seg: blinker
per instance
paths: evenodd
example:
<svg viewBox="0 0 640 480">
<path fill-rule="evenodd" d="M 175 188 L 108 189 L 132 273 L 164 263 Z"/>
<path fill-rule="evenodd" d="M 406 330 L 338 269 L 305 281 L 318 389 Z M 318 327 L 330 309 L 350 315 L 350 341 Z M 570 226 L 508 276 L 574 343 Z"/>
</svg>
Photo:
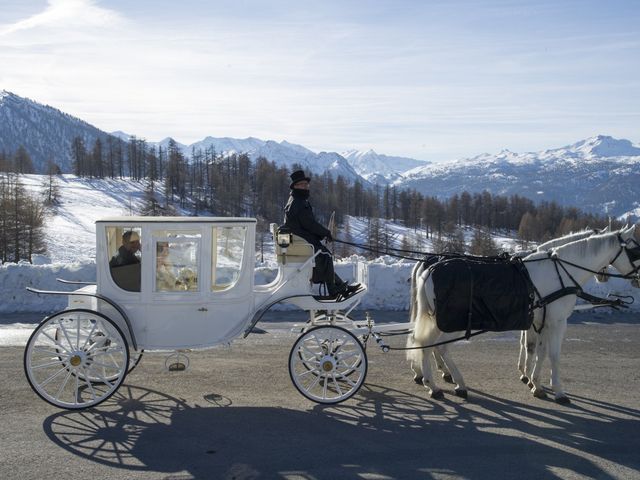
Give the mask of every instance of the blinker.
<svg viewBox="0 0 640 480">
<path fill-rule="evenodd" d="M 629 260 L 633 263 L 639 260 L 640 260 L 640 246 L 635 246 L 637 247 L 630 248 L 626 248 L 626 250 Z"/>
</svg>

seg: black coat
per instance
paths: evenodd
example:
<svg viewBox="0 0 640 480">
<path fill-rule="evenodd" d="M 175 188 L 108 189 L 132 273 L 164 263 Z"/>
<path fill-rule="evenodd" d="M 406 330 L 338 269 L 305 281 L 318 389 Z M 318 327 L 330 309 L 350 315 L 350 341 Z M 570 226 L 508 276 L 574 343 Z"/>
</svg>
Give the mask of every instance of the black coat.
<svg viewBox="0 0 640 480">
<path fill-rule="evenodd" d="M 290 229 L 292 233 L 303 238 L 308 242 L 314 245 L 316 250 L 322 248 L 321 240 L 330 235 L 330 231 L 316 220 L 313 211 L 312 207 L 308 199 L 309 191 L 300 189 L 292 189 L 290 196 L 284 210 L 285 212 L 284 225 Z"/>
<path fill-rule="evenodd" d="M 116 267 L 129 265 L 133 264 L 140 263 L 140 259 L 133 253 L 128 250 L 123 246 L 120 246 L 118 252 L 118 254 L 111 259 L 109 263 L 110 267 Z"/>
</svg>

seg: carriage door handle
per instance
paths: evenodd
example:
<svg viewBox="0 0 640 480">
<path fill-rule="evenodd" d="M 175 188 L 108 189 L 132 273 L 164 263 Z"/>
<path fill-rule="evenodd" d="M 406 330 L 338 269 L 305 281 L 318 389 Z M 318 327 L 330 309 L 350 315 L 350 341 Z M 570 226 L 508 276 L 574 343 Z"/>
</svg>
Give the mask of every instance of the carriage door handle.
<svg viewBox="0 0 640 480">
<path fill-rule="evenodd" d="M 200 312 L 206 312 L 209 310 L 205 307 L 202 307 L 197 310 Z"/>
</svg>

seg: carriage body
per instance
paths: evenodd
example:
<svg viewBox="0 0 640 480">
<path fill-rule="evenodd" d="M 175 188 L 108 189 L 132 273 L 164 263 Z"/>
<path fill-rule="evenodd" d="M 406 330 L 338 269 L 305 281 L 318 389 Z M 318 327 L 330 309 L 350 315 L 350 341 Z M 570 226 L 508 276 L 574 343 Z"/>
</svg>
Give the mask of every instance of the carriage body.
<svg viewBox="0 0 640 480">
<path fill-rule="evenodd" d="M 187 217 L 119 217 L 96 221 L 96 295 L 109 299 L 123 310 L 130 321 L 131 334 L 139 349 L 176 349 L 208 347 L 227 342 L 238 336 L 255 310 L 254 283 L 254 259 L 255 219 L 245 218 Z M 135 231 L 140 237 L 140 263 L 114 267 L 109 264 L 120 248 L 123 232 Z M 92 301 L 94 307 L 111 318 L 120 316 L 111 304 L 84 297 Z M 78 299 L 70 297 L 70 307 Z"/>
<path fill-rule="evenodd" d="M 109 398 L 139 361 L 143 351 L 158 350 L 172 352 L 167 359 L 174 357 L 180 366 L 186 350 L 207 348 L 229 343 L 243 334 L 247 335 L 270 307 L 281 302 L 287 302 L 309 312 L 308 324 L 293 348 L 289 361 L 291 377 L 297 389 L 310 399 L 324 403 L 335 403 L 349 398 L 363 383 L 366 372 L 366 355 L 355 334 L 335 325 L 336 320 L 347 324 L 348 314 L 366 292 L 366 285 L 347 298 L 329 299 L 314 295 L 311 279 L 316 254 L 313 246 L 291 234 L 287 246 L 275 244 L 279 272 L 273 282 L 263 285 L 254 285 L 256 219 L 250 218 L 204 217 L 130 217 L 103 218 L 96 222 L 96 282 L 70 292 L 29 289 L 38 294 L 68 295 L 68 308 L 44 319 L 33 333 L 27 344 L 24 361 L 27 378 L 34 391 L 48 402 L 61 408 L 80 409 L 95 406 Z M 138 242 L 140 246 L 127 251 L 126 245 Z M 321 377 L 333 382 L 334 387 L 328 387 Z M 271 225 L 275 239 L 278 227 Z"/>
</svg>

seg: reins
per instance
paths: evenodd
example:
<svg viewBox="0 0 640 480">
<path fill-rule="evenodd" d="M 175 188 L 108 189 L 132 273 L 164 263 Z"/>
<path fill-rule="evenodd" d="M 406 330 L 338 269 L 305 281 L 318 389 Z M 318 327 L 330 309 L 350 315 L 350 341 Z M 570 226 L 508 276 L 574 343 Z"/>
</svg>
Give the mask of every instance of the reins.
<svg viewBox="0 0 640 480">
<path fill-rule="evenodd" d="M 360 249 L 378 254 L 384 254 L 396 258 L 420 262 L 424 261 L 425 258 L 433 256 L 449 258 L 467 258 L 472 259 L 476 258 L 480 259 L 503 258 L 508 258 L 506 255 L 490 256 L 485 257 L 472 255 L 461 253 L 454 253 L 448 252 L 440 253 L 424 251 L 401 249 L 390 247 L 385 247 L 382 249 L 369 245 L 355 243 L 341 240 L 334 238 L 333 242 L 352 246 Z M 398 252 L 419 255 L 419 258 L 391 252 Z"/>
<path fill-rule="evenodd" d="M 613 295 L 618 298 L 614 300 L 602 298 L 586 293 L 564 265 L 566 265 L 604 277 L 630 279 L 637 278 L 640 266 L 635 267 L 633 255 L 640 260 L 640 244 L 633 239 L 629 240 L 637 245 L 632 249 L 628 249 L 627 244 L 618 233 L 620 248 L 610 264 L 614 263 L 624 250 L 625 251 L 633 270 L 626 275 L 610 273 L 605 271 L 596 271 L 560 258 L 554 253 L 549 252 L 547 256 L 537 259 L 526 260 L 516 257 L 511 257 L 523 264 L 551 259 L 554 265 L 561 289 L 543 297 L 533 282 L 528 279 L 538 300 L 531 304 L 531 311 L 541 307 L 543 311 L 541 324 L 539 328 L 532 323 L 532 327 L 536 333 L 540 334 L 546 324 L 547 305 L 565 296 L 574 295 L 596 306 L 607 306 L 615 309 L 619 307 L 626 308 L 634 301 L 627 296 Z M 428 257 L 459 258 L 470 260 L 476 258 L 484 260 L 508 260 L 509 256 L 505 254 L 493 257 L 480 257 L 457 253 L 439 253 L 386 247 L 382 250 L 373 246 L 354 243 L 334 238 L 334 242 L 352 246 L 360 249 L 401 259 L 422 262 Z M 469 309 L 468 326 L 465 335 L 444 341 L 424 346 L 410 347 L 388 347 L 389 350 L 413 350 L 430 348 L 470 338 L 487 332 L 489 330 L 483 330 L 471 333 L 470 329 L 471 321 L 471 309 Z M 560 271 L 561 268 L 575 286 L 566 286 Z M 385 336 L 410 334 L 410 332 L 390 334 Z M 403 254 L 420 255 L 422 258 L 418 258 Z M 469 300 L 472 301 L 472 292 Z"/>
</svg>

